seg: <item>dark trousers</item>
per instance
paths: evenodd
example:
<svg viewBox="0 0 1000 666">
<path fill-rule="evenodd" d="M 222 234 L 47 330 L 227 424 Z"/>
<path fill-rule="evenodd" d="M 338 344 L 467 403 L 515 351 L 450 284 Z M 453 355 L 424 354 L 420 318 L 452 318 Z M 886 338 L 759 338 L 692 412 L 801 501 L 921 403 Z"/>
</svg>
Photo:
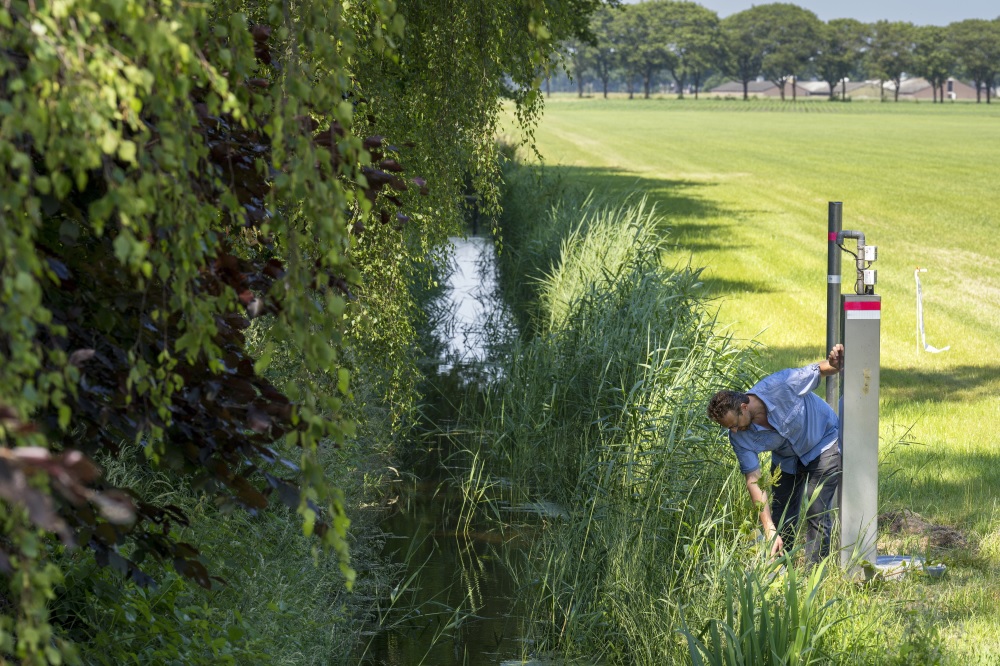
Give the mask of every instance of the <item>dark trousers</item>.
<svg viewBox="0 0 1000 666">
<path fill-rule="evenodd" d="M 786 550 L 790 550 L 794 544 L 800 513 L 804 513 L 806 524 L 804 549 L 807 562 L 817 562 L 829 554 L 832 523 L 832 512 L 834 508 L 841 475 L 841 458 L 838 448 L 835 444 L 806 466 L 800 464 L 798 473 L 794 475 L 782 473 L 772 489 L 771 513 L 782 537 Z M 776 466 L 772 465 L 772 475 L 777 472 Z M 820 491 L 813 500 L 817 487 Z M 803 507 L 804 502 L 809 504 Z"/>
</svg>

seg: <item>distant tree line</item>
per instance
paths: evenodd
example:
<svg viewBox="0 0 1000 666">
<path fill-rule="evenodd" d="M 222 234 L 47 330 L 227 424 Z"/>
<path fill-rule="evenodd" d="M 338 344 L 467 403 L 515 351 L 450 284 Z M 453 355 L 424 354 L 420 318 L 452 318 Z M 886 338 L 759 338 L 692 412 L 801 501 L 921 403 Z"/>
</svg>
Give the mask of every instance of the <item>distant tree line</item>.
<svg viewBox="0 0 1000 666">
<path fill-rule="evenodd" d="M 592 16 L 590 39 L 563 42 L 562 62 L 582 97 L 585 84 L 600 90 L 606 98 L 611 82 L 622 81 L 631 99 L 640 90 L 648 98 L 657 81 L 668 80 L 681 98 L 687 90 L 697 96 L 707 80 L 728 77 L 743 83 L 743 97 L 747 100 L 749 83 L 762 77 L 776 84 L 785 100 L 785 85 L 791 81 L 794 100 L 796 79 L 813 78 L 829 83 L 831 100 L 836 99 L 839 84 L 841 98 L 846 98 L 846 80 L 875 80 L 894 83 L 897 102 L 901 80 L 909 76 L 922 76 L 934 87 L 934 102 L 944 101 L 944 87 L 949 78 L 962 78 L 971 82 L 977 90 L 977 100 L 989 103 L 1000 72 L 1000 20 L 969 19 L 942 26 L 921 26 L 899 21 L 865 23 L 848 17 L 822 22 L 813 12 L 790 3 L 762 4 L 721 19 L 715 12 L 689 0 L 649 0 L 636 4 L 601 8 Z M 550 73 L 557 70 L 553 61 Z"/>
</svg>

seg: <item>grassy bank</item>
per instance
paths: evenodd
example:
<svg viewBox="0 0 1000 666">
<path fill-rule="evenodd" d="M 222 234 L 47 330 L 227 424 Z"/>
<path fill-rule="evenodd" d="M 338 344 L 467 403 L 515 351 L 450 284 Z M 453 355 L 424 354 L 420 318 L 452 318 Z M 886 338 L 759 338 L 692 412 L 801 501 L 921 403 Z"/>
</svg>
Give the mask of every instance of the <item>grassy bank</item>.
<svg viewBox="0 0 1000 666">
<path fill-rule="evenodd" d="M 819 358 L 824 343 L 826 203 L 830 200 L 844 200 L 844 227 L 859 229 L 880 249 L 878 292 L 883 296 L 881 436 L 887 453 L 880 489 L 884 509 L 909 509 L 958 536 L 935 554 L 951 564 L 948 582 L 922 590 L 943 634 L 959 650 L 963 640 L 975 637 L 981 654 L 997 654 L 996 578 L 1000 519 L 993 502 L 1000 487 L 996 432 L 984 425 L 1000 419 L 1000 378 L 993 361 L 1000 349 L 994 334 L 1000 321 L 1000 260 L 988 240 L 997 226 L 996 208 L 989 203 L 995 177 L 990 166 L 1000 107 L 973 105 L 815 104 L 816 114 L 791 104 L 694 100 L 611 101 L 565 99 L 552 101 L 536 137 L 550 177 L 609 195 L 638 190 L 656 204 L 671 232 L 663 263 L 702 266 L 706 293 L 720 298 L 719 320 L 737 337 L 764 342 L 760 361 L 767 371 Z M 928 342 L 952 349 L 941 355 L 918 352 L 916 347 L 913 270 L 917 265 L 930 269 L 923 277 Z M 906 433 L 910 446 L 886 446 Z"/>
</svg>

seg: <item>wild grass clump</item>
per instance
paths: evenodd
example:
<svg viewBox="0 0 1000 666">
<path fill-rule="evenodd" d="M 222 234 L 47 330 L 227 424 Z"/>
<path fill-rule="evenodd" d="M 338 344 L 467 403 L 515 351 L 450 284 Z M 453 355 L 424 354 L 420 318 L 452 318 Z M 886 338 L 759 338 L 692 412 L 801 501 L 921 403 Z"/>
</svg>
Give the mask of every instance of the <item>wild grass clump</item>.
<svg viewBox="0 0 1000 666">
<path fill-rule="evenodd" d="M 190 519 L 190 525 L 173 525 L 179 539 L 200 545 L 205 566 L 214 578 L 212 590 L 203 590 L 174 572 L 170 563 L 146 559 L 144 568 L 157 582 L 149 588 L 138 587 L 112 569 L 97 566 L 93 559 L 70 551 L 60 562 L 66 572 L 66 585 L 54 607 L 54 616 L 66 622 L 67 635 L 77 643 L 84 664 L 158 663 L 167 664 L 348 664 L 350 652 L 367 626 L 374 596 L 389 586 L 387 573 L 378 570 L 380 543 L 370 530 L 357 532 L 351 546 L 358 577 L 353 593 L 347 591 L 336 557 L 317 551 L 315 540 L 304 535 L 297 514 L 281 505 L 252 514 L 242 510 L 222 511 L 206 496 L 140 464 L 143 454 L 137 445 L 128 445 L 119 460 L 101 460 L 109 480 L 145 492 L 162 504 L 180 507 Z M 350 474 L 333 472 L 354 502 L 364 495 L 360 479 Z M 330 448 L 322 460 L 329 470 L 344 469 L 352 456 Z M 76 585 L 80 580 L 92 581 L 93 585 Z M 365 517 L 352 513 L 363 525 Z"/>
<path fill-rule="evenodd" d="M 716 433 L 705 430 L 700 395 L 741 361 L 714 332 L 700 302 L 698 272 L 686 268 L 664 272 L 659 265 L 658 217 L 642 200 L 619 208 L 601 206 L 586 198 L 583 208 L 572 211 L 581 218 L 560 243 L 557 263 L 537 278 L 528 332 L 514 345 L 502 377 L 488 396 L 488 447 L 501 472 L 543 491 L 548 498 L 566 502 L 578 493 L 581 480 L 601 481 L 610 472 L 618 492 L 629 496 L 662 473 L 670 460 L 670 479 L 689 489 L 688 476 L 699 476 L 722 453 Z M 603 462 L 626 456 L 625 466 L 610 471 Z M 555 209 L 550 219 L 557 220 L 567 215 Z"/>
<path fill-rule="evenodd" d="M 544 530 L 519 566 L 519 575 L 532 582 L 533 635 L 539 645 L 571 655 L 590 654 L 630 663 L 645 654 L 649 664 L 676 650 L 676 613 L 682 599 L 713 583 L 711 571 L 733 556 L 720 532 L 733 532 L 735 524 L 748 524 L 747 515 L 734 515 L 729 484 L 730 467 L 716 430 L 708 427 L 703 414 L 703 395 L 726 378 L 751 367 L 726 338 L 717 336 L 700 294 L 699 272 L 686 266 L 669 272 L 661 267 L 661 220 L 641 198 L 623 205 L 603 205 L 584 195 L 551 207 L 537 226 L 545 230 L 530 234 L 526 227 L 504 226 L 506 249 L 513 257 L 501 263 L 501 272 L 521 274 L 523 300 L 514 303 L 525 324 L 482 413 L 480 449 L 494 473 L 510 478 L 517 502 L 541 497 L 566 507 L 571 518 Z"/>
<path fill-rule="evenodd" d="M 594 199 L 591 195 L 567 184 L 560 179 L 547 176 L 544 172 L 520 167 L 515 161 L 509 161 L 503 173 L 505 184 L 501 206 L 500 239 L 497 265 L 500 276 L 499 289 L 505 301 L 513 306 L 513 313 L 521 330 L 530 336 L 532 323 L 531 314 L 538 311 L 539 277 L 556 266 L 559 258 L 560 242 L 581 224 L 581 218 L 577 213 Z"/>
</svg>

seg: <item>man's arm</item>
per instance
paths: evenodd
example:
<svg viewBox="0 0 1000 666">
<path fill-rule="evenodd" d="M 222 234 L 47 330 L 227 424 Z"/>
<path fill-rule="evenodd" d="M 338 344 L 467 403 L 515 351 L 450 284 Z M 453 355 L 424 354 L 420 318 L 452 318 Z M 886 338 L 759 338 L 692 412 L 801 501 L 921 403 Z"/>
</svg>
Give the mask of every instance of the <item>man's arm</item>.
<svg viewBox="0 0 1000 666">
<path fill-rule="evenodd" d="M 770 555 L 774 556 L 783 549 L 783 541 L 772 519 L 768 494 L 762 490 L 758 484 L 761 474 L 760 468 L 745 474 L 747 490 L 755 506 L 760 508 L 759 515 L 765 538 L 771 544 Z"/>
<path fill-rule="evenodd" d="M 842 367 L 844 348 L 842 344 L 837 344 L 831 350 L 827 358 L 819 363 L 819 372 L 822 377 L 830 376 L 838 373 Z"/>
</svg>

